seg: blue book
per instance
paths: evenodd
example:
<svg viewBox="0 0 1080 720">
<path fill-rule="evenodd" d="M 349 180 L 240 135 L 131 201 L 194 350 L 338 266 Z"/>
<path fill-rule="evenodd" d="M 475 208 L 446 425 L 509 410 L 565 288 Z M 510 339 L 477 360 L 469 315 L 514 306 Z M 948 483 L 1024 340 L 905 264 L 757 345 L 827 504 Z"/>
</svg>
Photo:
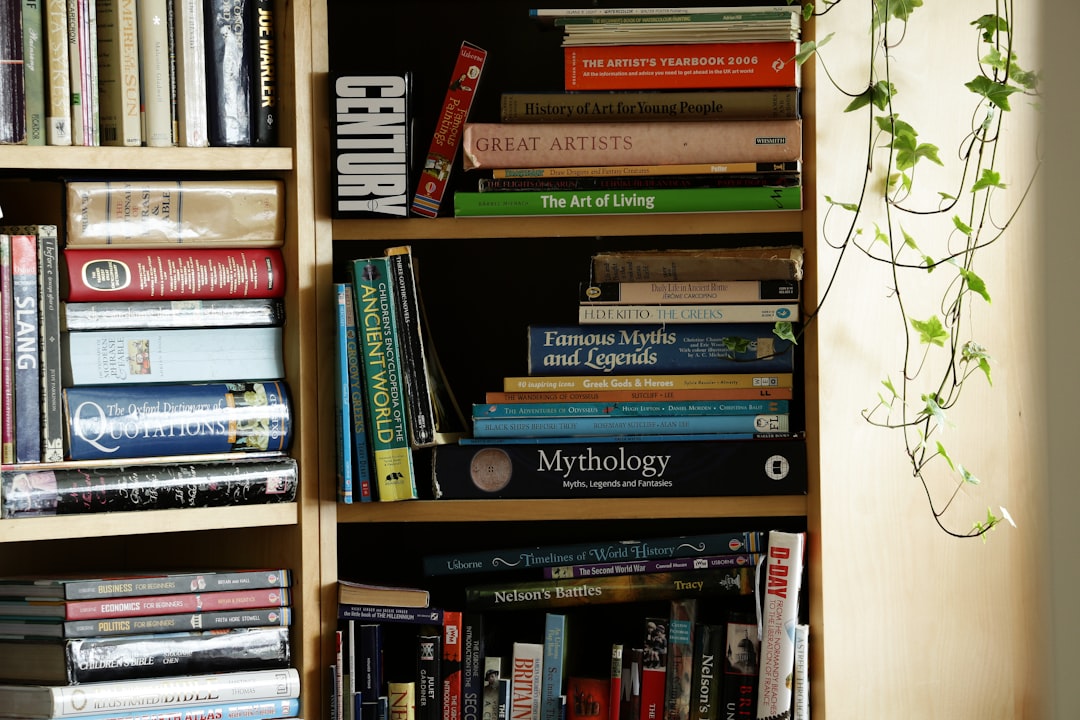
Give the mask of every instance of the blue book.
<svg viewBox="0 0 1080 720">
<path fill-rule="evenodd" d="M 364 379 L 360 364 L 359 345 L 355 317 L 355 307 L 352 286 L 344 283 L 346 304 L 345 311 L 345 345 L 350 416 L 341 418 L 347 427 L 351 427 L 354 498 L 358 496 L 361 502 L 370 502 L 373 498 L 372 493 L 371 460 L 367 434 Z"/>
<path fill-rule="evenodd" d="M 246 453 L 288 450 L 293 426 L 286 384 L 277 381 L 225 383 L 70 387 L 63 390 L 69 441 L 69 457 L 73 460 L 146 457 L 234 452 Z"/>
<path fill-rule="evenodd" d="M 353 502 L 353 441 L 351 437 L 353 426 L 351 410 L 349 368 L 347 349 L 347 313 L 349 298 L 347 291 L 348 286 L 344 283 L 335 283 L 334 288 L 336 303 L 336 317 L 335 334 L 337 345 L 335 368 L 335 433 L 337 437 L 335 444 L 338 500 L 349 505 Z"/>
<path fill-rule="evenodd" d="M 794 347 L 791 342 L 776 335 L 772 323 L 715 323 L 675 325 L 531 325 L 528 329 L 528 374 L 536 376 L 569 375 L 610 375 L 644 373 L 789 373 L 794 371 Z"/>
<path fill-rule="evenodd" d="M 788 400 L 755 400 L 666 401 L 588 402 L 567 401 L 563 402 L 477 403 L 473 404 L 472 418 L 508 418 L 618 416 L 701 415 L 751 415 L 789 412 L 790 404 Z"/>
<path fill-rule="evenodd" d="M 597 417 L 517 418 L 477 418 L 473 420 L 473 438 L 520 437 L 554 437 L 612 435 L 643 435 L 789 432 L 790 426 L 788 414 L 762 414 L 758 415 L 706 415 L 631 417 L 605 416 Z"/>
<path fill-rule="evenodd" d="M 542 667 L 543 675 L 541 683 L 541 705 L 540 720 L 560 720 L 562 705 L 560 698 L 562 694 L 564 668 L 567 649 L 567 618 L 563 613 L 545 613 L 544 652 Z"/>
</svg>

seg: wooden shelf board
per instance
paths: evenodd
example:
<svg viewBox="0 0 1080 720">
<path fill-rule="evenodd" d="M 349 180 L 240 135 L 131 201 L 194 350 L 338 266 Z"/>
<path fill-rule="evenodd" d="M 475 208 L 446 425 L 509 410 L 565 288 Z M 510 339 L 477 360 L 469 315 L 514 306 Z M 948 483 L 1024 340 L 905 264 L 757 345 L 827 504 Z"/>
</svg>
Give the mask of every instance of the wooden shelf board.
<svg viewBox="0 0 1080 720">
<path fill-rule="evenodd" d="M 176 147 L 162 148 L 130 147 L 0 146 L 0 166 L 5 170 L 49 170 L 92 171 L 96 173 L 107 171 L 131 171 L 152 172 L 173 170 L 204 171 L 288 171 L 293 169 L 293 149 L 288 147 L 188 148 Z"/>
</svg>

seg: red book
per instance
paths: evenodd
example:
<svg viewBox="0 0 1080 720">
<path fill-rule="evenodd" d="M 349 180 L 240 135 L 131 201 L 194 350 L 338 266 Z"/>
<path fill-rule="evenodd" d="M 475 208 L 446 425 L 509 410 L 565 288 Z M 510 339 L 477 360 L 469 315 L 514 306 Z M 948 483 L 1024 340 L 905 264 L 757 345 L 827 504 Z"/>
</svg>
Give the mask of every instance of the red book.
<svg viewBox="0 0 1080 720">
<path fill-rule="evenodd" d="M 461 716 L 463 616 L 461 611 L 445 611 L 443 622 L 444 631 L 442 647 L 442 720 L 460 720 Z"/>
<path fill-rule="evenodd" d="M 285 606 L 289 605 L 290 597 L 288 589 L 280 588 L 220 591 L 205 593 L 196 593 L 70 601 L 27 600 L 23 601 L 0 602 L 0 614 L 15 617 L 34 617 L 73 620 L 144 616 Z"/>
<path fill-rule="evenodd" d="M 623 645 L 619 643 L 613 643 L 612 647 L 609 683 L 608 720 L 619 720 L 622 695 Z"/>
<path fill-rule="evenodd" d="M 277 248 L 170 248 L 148 249 L 122 248 L 69 248 L 64 249 L 66 300 L 70 302 L 94 301 L 169 300 L 195 299 L 270 298 L 283 297 L 285 288 L 285 275 L 282 252 Z"/>
<path fill-rule="evenodd" d="M 800 72 L 795 59 L 799 43 L 792 41 L 759 42 L 588 46 L 564 47 L 565 90 L 575 91 L 764 88 L 795 87 L 800 86 Z"/>
</svg>

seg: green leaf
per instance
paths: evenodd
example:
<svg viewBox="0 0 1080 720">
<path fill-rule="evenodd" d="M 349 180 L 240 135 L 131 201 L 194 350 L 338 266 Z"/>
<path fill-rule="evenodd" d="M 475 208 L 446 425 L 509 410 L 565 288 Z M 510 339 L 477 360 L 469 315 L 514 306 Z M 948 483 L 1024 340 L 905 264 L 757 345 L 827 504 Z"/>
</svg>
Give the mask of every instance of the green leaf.
<svg viewBox="0 0 1080 720">
<path fill-rule="evenodd" d="M 875 0 L 875 24 L 884 24 L 891 16 L 896 19 L 907 22 L 914 8 L 923 6 L 922 0 Z"/>
<path fill-rule="evenodd" d="M 949 336 L 939 318 L 935 315 L 925 321 L 920 321 L 916 319 L 911 319 L 910 323 L 915 330 L 919 333 L 921 344 L 944 346 L 945 342 Z"/>
<path fill-rule="evenodd" d="M 972 187 L 972 192 L 976 192 L 985 188 L 994 187 L 1004 190 L 1007 186 L 1000 181 L 1000 173 L 988 168 L 984 168 L 982 175 L 979 179 Z"/>
<path fill-rule="evenodd" d="M 836 34 L 830 33 L 821 39 L 816 41 L 807 41 L 800 44 L 799 50 L 795 57 L 796 64 L 803 64 L 808 60 Z"/>
<path fill-rule="evenodd" d="M 854 203 L 847 203 L 834 201 L 829 195 L 825 195 L 825 201 L 831 205 L 837 206 L 854 213 L 858 212 L 859 208 L 858 204 Z"/>
<path fill-rule="evenodd" d="M 970 24 L 982 30 L 982 39 L 988 43 L 993 43 L 996 32 L 1007 32 L 1009 28 L 1005 20 L 1000 16 L 991 14 L 985 14 Z"/>
<path fill-rule="evenodd" d="M 882 385 L 883 385 L 891 392 L 893 399 L 899 398 L 899 394 L 890 378 L 885 378 L 887 379 L 882 381 Z"/>
<path fill-rule="evenodd" d="M 729 336 L 722 338 L 721 343 L 726 350 L 733 353 L 744 353 L 749 349 L 750 341 L 748 338 L 736 337 Z"/>
<path fill-rule="evenodd" d="M 955 470 L 955 466 L 952 460 L 945 449 L 945 448 L 940 441 L 937 444 L 937 451 L 939 455 L 943 457 L 951 469 Z"/>
<path fill-rule="evenodd" d="M 959 268 L 959 273 L 962 277 L 970 290 L 980 295 L 986 301 L 990 303 L 991 299 L 988 293 L 985 283 L 982 278 L 973 271 L 965 268 Z"/>
<path fill-rule="evenodd" d="M 947 423 L 945 413 L 936 400 L 936 397 L 929 395 L 923 395 L 924 405 L 923 413 L 933 420 L 935 424 L 938 428 L 943 428 Z M 939 448 L 941 447 L 939 442 Z"/>
<path fill-rule="evenodd" d="M 1019 89 L 993 80 L 985 76 L 980 75 L 964 85 L 975 94 L 982 96 L 993 105 L 1005 111 L 1010 111 L 1009 95 L 1019 91 Z"/>
<path fill-rule="evenodd" d="M 959 216 L 953 216 L 953 221 L 956 228 L 960 230 L 963 234 L 967 236 L 971 236 L 973 232 L 972 228 L 963 222 Z"/>
<path fill-rule="evenodd" d="M 773 334 L 782 339 L 788 340 L 793 344 L 797 344 L 797 339 L 794 333 L 792 323 L 789 321 L 779 321 L 774 324 L 773 330 Z"/>
</svg>

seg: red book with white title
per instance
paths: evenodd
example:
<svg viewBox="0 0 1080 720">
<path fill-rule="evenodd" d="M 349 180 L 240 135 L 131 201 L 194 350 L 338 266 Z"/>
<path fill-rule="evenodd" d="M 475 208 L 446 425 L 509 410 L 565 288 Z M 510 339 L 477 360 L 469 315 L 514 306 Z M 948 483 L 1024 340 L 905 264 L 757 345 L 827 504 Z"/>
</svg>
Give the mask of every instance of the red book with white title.
<svg viewBox="0 0 1080 720">
<path fill-rule="evenodd" d="M 168 248 L 146 249 L 124 248 L 69 248 L 64 249 L 65 298 L 68 302 L 146 300 L 261 298 L 283 297 L 285 288 L 284 259 L 279 248 Z"/>
<path fill-rule="evenodd" d="M 463 616 L 461 611 L 448 611 L 444 611 L 443 626 L 442 661 L 442 720 L 460 720 L 462 712 L 461 702 L 462 684 L 462 654 Z"/>
<path fill-rule="evenodd" d="M 800 86 L 800 70 L 795 60 L 798 50 L 798 41 L 776 41 L 772 42 L 745 42 L 677 44 L 577 46 L 564 48 L 564 84 L 567 91 L 705 89 L 766 88 L 795 87 Z"/>
</svg>

